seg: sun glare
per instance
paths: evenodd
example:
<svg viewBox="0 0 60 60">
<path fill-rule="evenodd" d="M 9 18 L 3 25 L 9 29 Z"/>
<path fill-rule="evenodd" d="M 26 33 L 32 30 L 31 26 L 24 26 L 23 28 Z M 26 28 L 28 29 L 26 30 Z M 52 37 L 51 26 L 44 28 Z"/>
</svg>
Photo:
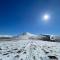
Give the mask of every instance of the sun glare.
<svg viewBox="0 0 60 60">
<path fill-rule="evenodd" d="M 43 17 L 44 20 L 47 21 L 49 20 L 50 16 L 47 14 L 46 13 Z"/>
</svg>

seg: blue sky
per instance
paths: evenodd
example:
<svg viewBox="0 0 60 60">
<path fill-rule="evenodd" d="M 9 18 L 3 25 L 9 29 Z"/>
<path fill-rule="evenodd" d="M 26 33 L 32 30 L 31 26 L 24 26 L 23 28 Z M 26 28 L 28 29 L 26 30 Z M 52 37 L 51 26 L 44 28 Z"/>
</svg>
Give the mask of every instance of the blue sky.
<svg viewBox="0 0 60 60">
<path fill-rule="evenodd" d="M 60 34 L 60 0 L 0 0 L 0 34 L 14 34 L 12 35 L 18 34 L 22 32 L 29 32 L 37 34 Z M 51 22 L 49 22 L 46 24 L 45 25 L 43 21 L 42 23 L 42 19 L 41 16 L 46 13 L 50 14 L 50 18 L 51 16 L 50 21 Z"/>
</svg>

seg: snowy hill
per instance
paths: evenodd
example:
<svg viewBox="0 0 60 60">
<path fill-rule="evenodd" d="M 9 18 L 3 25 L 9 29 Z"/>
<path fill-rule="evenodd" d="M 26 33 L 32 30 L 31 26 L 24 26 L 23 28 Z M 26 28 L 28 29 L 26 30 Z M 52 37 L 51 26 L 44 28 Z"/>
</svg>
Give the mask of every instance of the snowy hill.
<svg viewBox="0 0 60 60">
<path fill-rule="evenodd" d="M 14 36 L 10 35 L 0 35 L 0 42 L 2 38 L 3 41 L 7 40 L 9 41 L 12 40 L 40 40 L 47 41 L 60 42 L 60 36 L 55 35 L 51 35 L 43 34 L 45 35 L 42 34 L 38 35 L 27 32 L 23 32 L 25 33 L 22 33 L 18 35 Z"/>
<path fill-rule="evenodd" d="M 44 34 L 46 35 L 40 34 L 41 35 L 32 34 L 28 32 L 25 32 L 21 34 L 14 37 L 15 38 L 19 40 L 32 40 L 30 39 L 34 40 L 38 40 L 51 41 L 55 41 L 53 42 L 57 41 L 55 42 L 60 42 L 60 36 L 54 35 L 50 35 Z"/>
<path fill-rule="evenodd" d="M 60 42 L 60 36 L 56 35 L 51 35 L 43 34 L 45 35 L 42 34 L 38 35 L 27 32 L 25 32 L 16 36 L 8 35 L 0 35 L 0 41 L 3 40 L 3 41 L 8 40 L 8 41 L 13 40 L 41 40 L 46 41 L 50 41 L 53 42 L 51 41 L 56 42 Z"/>
<path fill-rule="evenodd" d="M 27 39 L 31 40 L 29 39 L 36 40 L 43 40 L 43 39 L 47 40 L 48 39 L 49 41 L 50 37 L 49 35 L 40 35 L 42 34 L 38 35 L 29 33 L 30 32 L 26 32 L 24 33 L 23 33 L 19 35 L 18 35 L 14 37 L 20 40 L 29 40 Z"/>
<path fill-rule="evenodd" d="M 30 37 L 36 37 L 37 35 L 32 34 L 28 32 L 25 32 L 21 34 L 16 37 L 19 38 L 21 41 L 21 39 L 24 40 L 30 39 Z"/>
</svg>

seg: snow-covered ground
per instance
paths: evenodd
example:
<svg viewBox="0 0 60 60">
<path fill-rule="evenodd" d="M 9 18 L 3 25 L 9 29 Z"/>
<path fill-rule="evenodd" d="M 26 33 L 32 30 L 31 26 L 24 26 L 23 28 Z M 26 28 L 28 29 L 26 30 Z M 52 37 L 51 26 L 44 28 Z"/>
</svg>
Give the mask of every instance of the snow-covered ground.
<svg viewBox="0 0 60 60">
<path fill-rule="evenodd" d="M 60 60 L 60 35 L 59 37 L 57 36 L 51 35 L 53 36 L 47 35 L 37 35 L 26 32 L 27 33 L 23 33 L 20 35 L 15 36 L 3 35 L 4 36 L 0 35 L 0 60 Z M 53 41 L 54 39 L 54 43 Z"/>
<path fill-rule="evenodd" d="M 20 40 L 16 41 L 0 41 L 0 60 L 60 60 L 60 43 L 58 42 L 53 42 L 38 40 Z"/>
</svg>

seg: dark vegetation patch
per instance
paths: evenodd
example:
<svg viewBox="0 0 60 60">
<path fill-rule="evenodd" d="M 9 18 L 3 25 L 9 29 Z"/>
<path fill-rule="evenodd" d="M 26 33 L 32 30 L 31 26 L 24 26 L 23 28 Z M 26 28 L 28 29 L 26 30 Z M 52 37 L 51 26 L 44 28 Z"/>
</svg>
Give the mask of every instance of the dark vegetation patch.
<svg viewBox="0 0 60 60">
<path fill-rule="evenodd" d="M 59 59 L 55 56 L 47 56 L 51 59 L 57 60 Z"/>
<path fill-rule="evenodd" d="M 19 55 L 14 56 L 18 58 L 19 58 Z"/>
<path fill-rule="evenodd" d="M 4 53 L 6 54 L 2 54 L 4 55 L 8 55 L 10 53 Z"/>
<path fill-rule="evenodd" d="M 1 51 L 3 49 L 1 48 L 0 48 Z"/>
<path fill-rule="evenodd" d="M 12 50 L 19 50 L 16 48 L 14 49 Z"/>
<path fill-rule="evenodd" d="M 23 50 L 18 50 L 17 53 L 21 53 L 22 51 Z"/>
<path fill-rule="evenodd" d="M 23 54 L 26 54 L 26 51 L 24 51 Z"/>
</svg>

